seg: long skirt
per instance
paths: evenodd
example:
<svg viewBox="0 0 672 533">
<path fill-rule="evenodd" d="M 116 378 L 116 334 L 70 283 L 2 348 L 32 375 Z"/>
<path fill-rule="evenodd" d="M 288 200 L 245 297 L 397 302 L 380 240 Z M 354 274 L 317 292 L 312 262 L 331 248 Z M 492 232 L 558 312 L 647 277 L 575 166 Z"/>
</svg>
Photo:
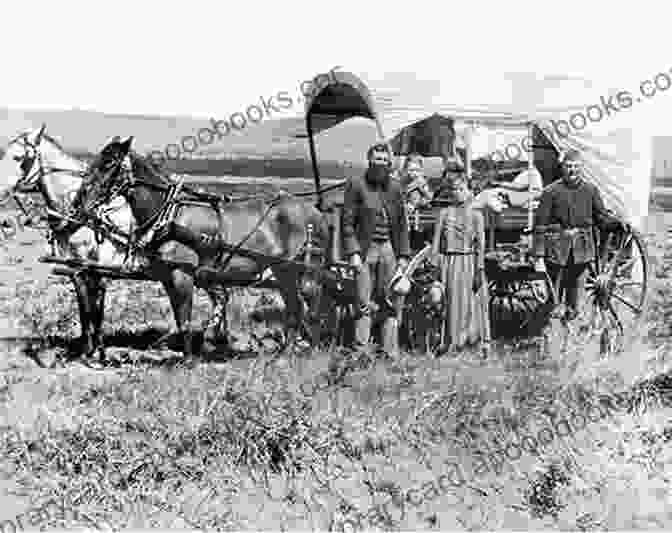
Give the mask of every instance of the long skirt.
<svg viewBox="0 0 672 533">
<path fill-rule="evenodd" d="M 461 349 L 468 345 L 477 343 L 481 341 L 490 342 L 491 334 L 488 307 L 488 291 L 486 282 L 484 278 L 478 293 L 472 291 L 474 272 L 474 260 L 472 255 L 451 254 L 441 256 L 441 278 L 446 290 L 446 302 L 443 338 L 444 345 L 450 349 Z"/>
</svg>

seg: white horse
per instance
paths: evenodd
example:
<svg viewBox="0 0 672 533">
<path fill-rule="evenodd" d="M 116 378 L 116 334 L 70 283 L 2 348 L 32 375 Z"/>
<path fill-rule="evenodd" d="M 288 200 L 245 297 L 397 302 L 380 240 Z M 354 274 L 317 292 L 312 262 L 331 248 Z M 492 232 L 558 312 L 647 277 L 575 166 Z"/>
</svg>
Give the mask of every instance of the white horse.
<svg viewBox="0 0 672 533">
<path fill-rule="evenodd" d="M 16 193 L 39 192 L 44 199 L 49 216 L 50 228 L 53 233 L 52 254 L 64 258 L 94 261 L 110 266 L 121 266 L 124 262 L 125 254 L 118 244 L 105 240 L 98 244 L 94 230 L 85 226 L 64 232 L 67 218 L 74 200 L 83 183 L 88 168 L 86 163 L 67 154 L 58 142 L 47 134 L 44 126 L 21 134 L 9 142 L 4 158 L 0 162 L 0 198 Z M 129 232 L 133 224 L 133 218 L 129 207 L 121 197 L 101 210 L 101 215 L 122 232 Z"/>
<path fill-rule="evenodd" d="M 45 201 L 52 238 L 52 254 L 65 259 L 77 259 L 91 261 L 107 266 L 126 266 L 132 268 L 146 264 L 142 254 L 128 255 L 127 242 L 123 235 L 130 235 L 135 224 L 130 207 L 122 197 L 117 197 L 108 204 L 100 207 L 96 215 L 121 232 L 122 237 L 105 236 L 99 241 L 98 236 L 93 229 L 69 221 L 71 207 L 87 175 L 88 167 L 86 163 L 67 154 L 60 144 L 45 132 L 45 124 L 38 128 L 19 135 L 10 142 L 0 163 L 0 200 L 17 193 L 39 192 Z M 102 329 L 106 284 L 98 274 L 77 274 L 73 278 L 78 301 L 82 335 L 82 354 L 89 358 L 97 351 L 104 360 Z M 206 291 L 214 308 L 218 310 L 218 300 L 216 292 Z M 175 303 L 171 301 L 174 310 Z"/>
<path fill-rule="evenodd" d="M 121 242 L 114 243 L 107 239 L 98 242 L 95 232 L 89 227 L 67 223 L 70 208 L 87 174 L 87 164 L 67 154 L 58 142 L 45 132 L 45 124 L 40 127 L 20 134 L 8 143 L 4 157 L 0 162 L 0 198 L 6 198 L 17 193 L 39 192 L 45 202 L 51 237 L 52 254 L 61 258 L 93 261 L 111 266 L 123 265 L 126 254 Z M 100 276 L 79 274 L 72 277 L 77 296 L 82 334 L 81 339 L 81 349 L 83 354 L 89 357 L 102 348 L 102 324 L 104 308 L 105 286 Z M 133 218 L 127 204 L 115 200 L 114 205 L 108 205 L 105 215 L 111 224 L 122 231 L 129 232 L 133 225 Z"/>
</svg>

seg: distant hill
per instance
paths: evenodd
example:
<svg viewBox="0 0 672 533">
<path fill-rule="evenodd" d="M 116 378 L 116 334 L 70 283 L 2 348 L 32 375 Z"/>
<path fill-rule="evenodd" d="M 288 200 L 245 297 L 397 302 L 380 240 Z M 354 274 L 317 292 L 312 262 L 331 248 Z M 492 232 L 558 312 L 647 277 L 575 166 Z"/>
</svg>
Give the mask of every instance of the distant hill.
<svg viewBox="0 0 672 533">
<path fill-rule="evenodd" d="M 94 154 L 114 135 L 135 136 L 134 149 L 143 154 L 153 150 L 164 150 L 166 145 L 180 142 L 182 137 L 196 134 L 200 128 L 211 127 L 210 120 L 184 116 L 126 115 L 80 110 L 21 110 L 0 108 L 0 152 L 9 139 L 21 131 L 45 123 L 49 133 L 59 140 L 70 153 L 87 158 Z M 235 132 L 196 151 L 197 158 L 168 162 L 167 167 L 171 171 L 197 175 L 227 175 L 250 176 L 309 177 L 313 175 L 307 138 L 295 138 L 295 134 L 305 134 L 305 124 L 302 118 L 266 119 L 262 123 L 249 125 L 242 132 Z M 321 174 L 326 178 L 341 178 L 364 170 L 366 149 L 377 140 L 376 129 L 371 121 L 356 118 L 336 127 L 317 137 L 317 151 Z M 672 187 L 672 137 L 655 137 L 654 145 L 653 187 Z M 437 175 L 441 168 L 436 160 L 428 163 L 428 174 Z"/>
<path fill-rule="evenodd" d="M 210 120 L 179 116 L 174 117 L 112 114 L 80 110 L 55 111 L 49 110 L 21 110 L 0 108 L 0 145 L 4 144 L 17 132 L 46 123 L 48 132 L 59 140 L 69 152 L 81 155 L 97 153 L 106 141 L 115 135 L 123 136 L 134 135 L 134 149 L 143 154 L 153 150 L 164 150 L 169 143 L 179 143 L 182 137 L 196 134 L 200 128 L 211 127 Z M 309 159 L 308 141 L 304 138 L 296 139 L 294 135 L 305 131 L 304 120 L 295 118 L 277 118 L 250 125 L 240 132 L 233 132 L 227 136 L 199 149 L 196 154 L 201 157 L 214 158 L 243 156 Z M 350 121 L 318 137 L 317 148 L 320 161 L 347 161 L 355 163 L 364 162 L 366 149 L 376 140 L 376 130 L 372 123 L 361 121 Z"/>
</svg>

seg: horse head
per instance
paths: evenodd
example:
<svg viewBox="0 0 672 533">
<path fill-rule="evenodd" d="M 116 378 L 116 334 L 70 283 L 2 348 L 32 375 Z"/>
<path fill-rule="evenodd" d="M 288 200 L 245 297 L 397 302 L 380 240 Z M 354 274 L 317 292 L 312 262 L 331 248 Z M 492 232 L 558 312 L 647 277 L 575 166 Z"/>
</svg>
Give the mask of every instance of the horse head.
<svg viewBox="0 0 672 533">
<path fill-rule="evenodd" d="M 41 158 L 40 145 L 45 135 L 46 126 L 44 124 L 39 128 L 21 133 L 10 141 L 0 162 L 0 198 L 3 198 L 14 192 L 28 192 L 34 190 L 40 177 L 41 165 Z"/>
</svg>

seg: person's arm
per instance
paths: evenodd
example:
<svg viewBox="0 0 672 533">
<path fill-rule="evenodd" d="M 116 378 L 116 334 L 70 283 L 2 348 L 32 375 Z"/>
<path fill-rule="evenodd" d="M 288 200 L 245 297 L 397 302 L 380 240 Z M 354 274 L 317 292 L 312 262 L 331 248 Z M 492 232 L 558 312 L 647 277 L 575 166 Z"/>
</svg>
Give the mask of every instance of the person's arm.
<svg viewBox="0 0 672 533">
<path fill-rule="evenodd" d="M 551 211 L 553 201 L 552 196 L 552 191 L 548 190 L 544 190 L 539 200 L 539 205 L 536 210 L 534 216 L 534 233 L 533 237 L 534 241 L 533 250 L 534 256 L 538 258 L 543 258 L 545 255 L 545 234 L 550 223 Z"/>
<path fill-rule="evenodd" d="M 351 178 L 347 183 L 344 194 L 344 200 L 342 222 L 343 245 L 345 257 L 348 258 L 356 253 L 361 253 L 361 247 L 356 235 L 356 223 L 357 213 L 360 201 L 360 195 Z"/>
<path fill-rule="evenodd" d="M 423 188 L 423 194 L 424 192 L 426 202 L 428 203 L 432 201 L 434 194 L 430 186 L 429 187 L 429 183 L 425 178 Z"/>
<path fill-rule="evenodd" d="M 408 261 L 411 254 L 410 248 L 409 229 L 408 219 L 405 202 L 400 189 L 399 191 L 398 200 L 400 221 L 399 219 L 399 258 Z"/>
<path fill-rule="evenodd" d="M 601 195 L 597 187 L 592 186 L 592 216 L 594 225 L 598 227 L 602 231 L 613 231 L 621 229 L 622 224 L 616 217 L 609 213 L 609 212 L 604 205 Z"/>
<path fill-rule="evenodd" d="M 432 250 L 432 263 L 438 266 L 440 252 L 441 236 L 443 229 L 444 220 L 446 209 L 441 209 L 439 215 L 437 223 L 435 224 L 433 237 Z"/>
<path fill-rule="evenodd" d="M 484 269 L 485 245 L 484 215 L 479 211 L 475 209 L 472 214 L 474 229 L 474 240 L 473 244 L 474 256 L 474 265 L 475 271 Z"/>
<path fill-rule="evenodd" d="M 472 245 L 474 253 L 474 277 L 472 283 L 472 292 L 477 293 L 482 287 L 484 267 L 485 247 L 485 235 L 483 214 L 477 210 L 472 211 L 472 223 L 474 227 L 474 239 Z"/>
</svg>

